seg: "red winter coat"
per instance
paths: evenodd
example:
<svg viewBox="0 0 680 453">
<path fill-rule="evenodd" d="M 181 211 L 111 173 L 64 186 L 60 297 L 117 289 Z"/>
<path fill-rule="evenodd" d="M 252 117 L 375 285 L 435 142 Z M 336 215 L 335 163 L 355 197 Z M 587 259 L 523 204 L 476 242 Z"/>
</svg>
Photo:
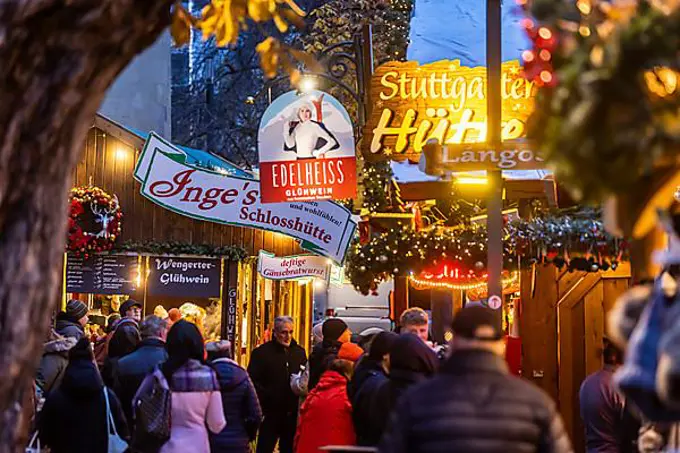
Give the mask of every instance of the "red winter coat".
<svg viewBox="0 0 680 453">
<path fill-rule="evenodd" d="M 309 394 L 301 407 L 295 442 L 295 453 L 318 453 L 320 447 L 332 445 L 356 445 L 356 439 L 352 419 L 352 408 L 347 395 L 347 378 L 334 371 L 326 371 L 322 376 L 319 382 Z"/>
</svg>

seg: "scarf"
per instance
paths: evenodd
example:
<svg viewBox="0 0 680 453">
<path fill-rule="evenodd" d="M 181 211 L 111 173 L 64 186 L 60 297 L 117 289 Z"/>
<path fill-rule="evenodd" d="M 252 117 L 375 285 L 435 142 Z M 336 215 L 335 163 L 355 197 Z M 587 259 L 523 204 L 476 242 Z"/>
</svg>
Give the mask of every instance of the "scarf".
<svg viewBox="0 0 680 453">
<path fill-rule="evenodd" d="M 170 387 L 173 392 L 206 392 L 219 391 L 220 387 L 214 370 L 208 366 L 203 364 L 198 361 L 190 358 L 186 363 L 179 368 L 173 375 Z"/>
</svg>

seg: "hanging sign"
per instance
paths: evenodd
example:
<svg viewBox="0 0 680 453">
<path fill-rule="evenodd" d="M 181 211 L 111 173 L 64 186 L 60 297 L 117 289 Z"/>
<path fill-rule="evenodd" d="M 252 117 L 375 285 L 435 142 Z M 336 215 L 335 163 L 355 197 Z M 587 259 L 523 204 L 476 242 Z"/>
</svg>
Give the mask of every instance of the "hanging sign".
<svg viewBox="0 0 680 453">
<path fill-rule="evenodd" d="M 140 272 L 138 258 L 134 256 L 120 255 L 94 255 L 87 258 L 68 253 L 66 261 L 66 291 L 72 293 L 104 294 L 115 295 L 135 293 L 140 282 Z"/>
<path fill-rule="evenodd" d="M 261 250 L 258 259 L 258 272 L 265 278 L 276 280 L 288 280 L 304 278 L 316 278 L 324 280 L 328 279 L 329 266 L 330 264 L 327 258 L 313 255 L 302 255 L 283 257 L 279 257 Z"/>
<path fill-rule="evenodd" d="M 299 239 L 302 247 L 313 253 L 327 257 L 339 263 L 343 261 L 357 225 L 351 218 L 351 212 L 341 205 L 330 201 L 268 204 L 264 206 L 260 201 L 260 181 L 227 175 L 186 163 L 186 155 L 180 150 L 156 135 L 151 134 L 138 161 L 135 171 L 135 178 L 142 183 L 141 191 L 142 195 L 159 205 L 176 213 L 196 219 L 274 231 Z"/>
<path fill-rule="evenodd" d="M 258 134 L 262 203 L 355 198 L 356 194 L 356 165 L 354 131 L 349 115 L 340 102 L 329 94 L 317 91 L 302 95 L 292 91 L 277 98 L 263 114 Z"/>
<path fill-rule="evenodd" d="M 147 291 L 149 295 L 169 297 L 196 297 L 207 298 L 220 296 L 221 284 L 221 259 L 201 258 L 167 257 L 151 257 L 149 263 L 149 273 L 147 279 Z"/>
<path fill-rule="evenodd" d="M 418 160 L 427 142 L 433 140 L 442 145 L 483 144 L 487 137 L 487 108 L 486 67 L 462 67 L 459 60 L 445 60 L 421 66 L 416 62 L 389 62 L 379 67 L 374 73 L 371 83 L 371 102 L 374 107 L 365 127 L 363 151 L 366 158 L 372 160 L 389 158 L 397 160 L 408 159 Z M 512 61 L 502 64 L 501 92 L 502 98 L 502 138 L 507 149 L 492 151 L 482 146 L 469 149 L 458 146 L 450 146 L 445 160 L 460 164 L 471 164 L 459 170 L 498 168 L 513 169 L 529 169 L 541 164 L 534 152 L 528 149 L 518 150 L 515 142 L 525 136 L 526 122 L 534 107 L 535 84 L 523 78 L 519 61 Z"/>
</svg>

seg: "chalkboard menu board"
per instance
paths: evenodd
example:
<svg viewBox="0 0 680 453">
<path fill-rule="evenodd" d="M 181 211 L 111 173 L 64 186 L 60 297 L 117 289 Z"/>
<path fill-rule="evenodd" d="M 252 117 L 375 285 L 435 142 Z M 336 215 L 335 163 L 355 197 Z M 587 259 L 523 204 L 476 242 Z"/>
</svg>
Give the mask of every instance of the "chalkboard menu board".
<svg viewBox="0 0 680 453">
<path fill-rule="evenodd" d="M 136 256 L 111 255 L 96 255 L 86 259 L 68 254 L 66 269 L 66 291 L 73 293 L 106 294 L 130 294 L 136 291 L 137 278 L 139 271 L 138 260 Z"/>
<path fill-rule="evenodd" d="M 221 260 L 209 258 L 159 257 L 151 257 L 149 263 L 149 272 L 147 280 L 147 291 L 149 295 L 171 297 L 189 297 L 204 298 L 219 297 L 221 288 Z"/>
</svg>

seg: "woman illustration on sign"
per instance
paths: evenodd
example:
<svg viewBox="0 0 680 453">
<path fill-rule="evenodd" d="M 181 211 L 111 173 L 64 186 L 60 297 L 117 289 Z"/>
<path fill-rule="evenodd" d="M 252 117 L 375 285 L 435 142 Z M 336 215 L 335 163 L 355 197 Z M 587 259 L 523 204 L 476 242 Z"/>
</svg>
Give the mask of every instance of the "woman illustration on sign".
<svg viewBox="0 0 680 453">
<path fill-rule="evenodd" d="M 291 151 L 297 153 L 297 160 L 320 158 L 324 158 L 326 153 L 340 147 L 339 142 L 321 121 L 313 121 L 312 116 L 314 109 L 312 105 L 305 103 L 298 108 L 297 115 L 297 119 L 288 123 L 288 130 L 284 132 L 284 151 Z"/>
</svg>

